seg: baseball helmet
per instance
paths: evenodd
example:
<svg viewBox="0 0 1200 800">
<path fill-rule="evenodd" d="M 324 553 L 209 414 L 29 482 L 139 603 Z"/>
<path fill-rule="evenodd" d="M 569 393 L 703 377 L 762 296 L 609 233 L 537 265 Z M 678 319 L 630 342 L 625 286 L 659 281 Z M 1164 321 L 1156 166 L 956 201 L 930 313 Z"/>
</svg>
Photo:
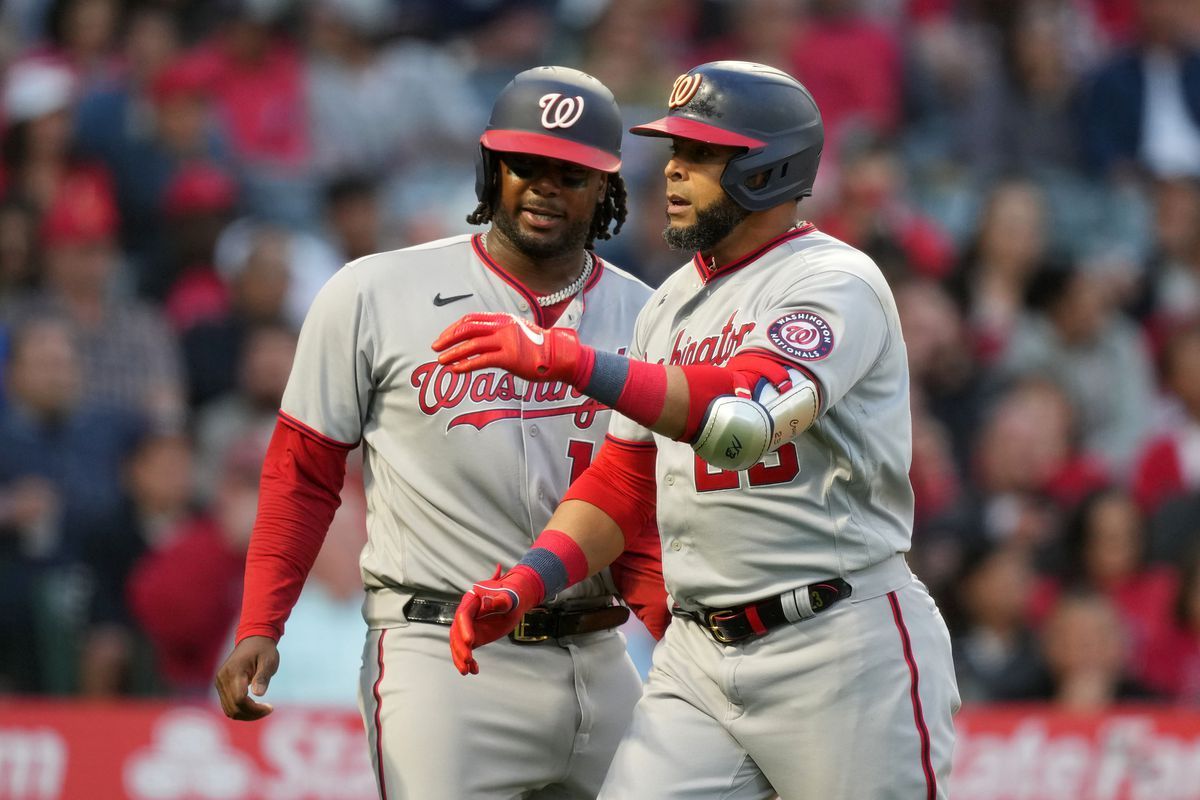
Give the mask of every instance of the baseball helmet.
<svg viewBox="0 0 1200 800">
<path fill-rule="evenodd" d="M 787 201 L 811 195 L 824 141 L 824 130 L 819 110 L 809 91 L 793 77 L 777 69 L 760 64 L 738 61 L 716 61 L 697 66 L 674 82 L 665 117 L 630 129 L 632 133 L 648 136 L 685 138 L 715 144 L 746 148 L 744 152 L 730 159 L 721 177 L 721 185 L 737 204 L 750 211 L 762 211 Z M 749 178 L 765 173 L 765 181 L 753 187 L 746 184 Z"/>
<path fill-rule="evenodd" d="M 610 90 L 594 77 L 574 69 L 558 66 L 543 66 L 521 72 L 502 90 L 495 103 L 487 126 L 480 139 L 480 148 L 476 161 L 476 193 L 480 201 L 486 201 L 488 178 L 493 168 L 492 152 L 513 152 L 554 158 L 609 173 L 616 173 L 621 165 L 622 122 L 619 108 Z"/>
</svg>

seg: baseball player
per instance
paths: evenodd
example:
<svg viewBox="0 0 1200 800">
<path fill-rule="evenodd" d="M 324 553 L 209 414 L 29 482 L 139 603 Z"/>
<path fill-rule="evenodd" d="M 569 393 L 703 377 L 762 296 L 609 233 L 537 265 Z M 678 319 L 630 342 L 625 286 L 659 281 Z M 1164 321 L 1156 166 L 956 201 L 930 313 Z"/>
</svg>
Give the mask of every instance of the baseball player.
<svg viewBox="0 0 1200 800">
<path fill-rule="evenodd" d="M 640 681 L 617 628 L 630 612 L 614 598 L 617 589 L 658 636 L 671 620 L 662 583 L 657 531 L 649 529 L 607 573 L 595 573 L 525 613 L 510 638 L 483 655 L 487 681 L 465 686 L 445 657 L 456 603 L 475 577 L 516 562 L 547 523 L 571 479 L 584 471 L 602 442 L 610 411 L 561 381 L 531 383 L 497 371 L 460 375 L 438 364 L 428 342 L 463 311 L 503 312 L 535 329 L 569 330 L 600 351 L 625 347 L 649 289 L 628 274 L 598 259 L 590 245 L 626 217 L 620 169 L 621 119 L 611 92 L 593 77 L 562 67 L 542 67 L 519 74 L 498 97 L 477 156 L 479 204 L 468 221 L 491 226 L 483 235 L 456 237 L 353 261 L 326 283 L 308 314 L 263 473 L 259 512 L 247 559 L 244 605 L 235 649 L 216 678 L 223 709 L 234 719 L 259 719 L 272 709 L 246 694 L 248 685 L 261 697 L 278 665 L 277 642 L 336 507 L 348 450 L 363 442 L 369 532 L 360 563 L 367 590 L 364 611 L 368 628 L 359 695 L 380 796 L 388 800 L 482 800 L 594 798 L 641 691 Z"/>
<path fill-rule="evenodd" d="M 450 327 L 435 344 L 442 363 L 459 372 L 498 366 L 530 379 L 564 381 L 616 410 L 604 447 L 518 565 L 498 578 L 478 582 L 463 599 L 450 637 L 459 671 L 487 674 L 473 649 L 503 634 L 523 608 L 604 566 L 655 512 L 662 537 L 664 575 L 678 617 L 657 649 L 646 691 L 599 796 L 611 800 L 768 797 L 909 800 L 945 798 L 953 741 L 952 715 L 959 703 L 946 627 L 930 595 L 906 565 L 914 506 L 908 473 L 911 444 L 907 360 L 892 293 L 870 257 L 796 219 L 797 199 L 810 195 L 823 143 L 822 121 L 811 95 L 794 78 L 768 66 L 726 61 L 701 65 L 675 81 L 667 115 L 632 132 L 671 138 L 673 153 L 666 166 L 667 242 L 697 254 L 656 291 L 638 318 L 629 357 L 583 345 L 570 330 L 536 330 L 495 315 L 473 315 Z"/>
</svg>

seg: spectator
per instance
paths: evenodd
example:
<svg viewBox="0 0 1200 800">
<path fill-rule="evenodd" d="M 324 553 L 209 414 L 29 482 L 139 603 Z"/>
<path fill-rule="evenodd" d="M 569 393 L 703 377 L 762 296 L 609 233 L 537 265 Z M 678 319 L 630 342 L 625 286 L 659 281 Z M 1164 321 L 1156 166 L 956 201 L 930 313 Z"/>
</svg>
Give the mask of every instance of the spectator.
<svg viewBox="0 0 1200 800">
<path fill-rule="evenodd" d="M 49 312 L 60 314 L 73 324 L 81 354 L 84 386 L 88 403 L 133 410 L 162 425 L 180 425 L 184 419 L 182 368 L 176 342 L 158 310 L 135 301 L 122 299 L 114 293 L 119 267 L 115 238 L 117 225 L 116 212 L 109 195 L 82 187 L 60 198 L 46 214 L 40 230 L 46 268 L 42 289 L 12 305 L 12 316 L 18 320 Z"/>
<path fill-rule="evenodd" d="M 924 409 L 944 427 L 949 438 L 950 452 L 959 473 L 968 470 L 971 440 L 978 430 L 984 402 L 980 371 L 974 359 L 966 324 L 959 309 L 946 291 L 933 281 L 916 278 L 893 285 L 908 356 L 912 391 L 915 397 L 913 410 Z"/>
<path fill-rule="evenodd" d="M 237 386 L 231 391 L 216 398 L 201 409 L 197 417 L 196 434 L 198 450 L 197 486 L 202 497 L 211 498 L 219 482 L 221 466 L 235 448 L 248 439 L 254 441 L 269 438 L 275 426 L 280 405 L 295 354 L 297 335 L 293 329 L 281 324 L 259 323 L 246 330 L 237 365 Z"/>
<path fill-rule="evenodd" d="M 1042 620 L 1064 592 L 1094 592 L 1107 598 L 1121 618 L 1126 637 L 1127 666 L 1132 675 L 1143 675 L 1147 666 L 1147 645 L 1161 636 L 1177 588 L 1177 576 L 1170 567 L 1146 564 L 1146 540 L 1144 520 L 1138 507 L 1124 490 L 1110 488 L 1093 493 L 1080 504 L 1067 524 L 1063 544 L 1064 560 L 1054 576 L 1044 580 L 1035 592 L 1030 610 L 1035 621 Z"/>
<path fill-rule="evenodd" d="M 339 263 L 348 263 L 364 256 L 389 249 L 383 245 L 383 232 L 376 184 L 368 178 L 348 175 L 329 182 L 325 192 L 325 207 L 326 235 Z"/>
<path fill-rule="evenodd" d="M 167 187 L 163 201 L 163 212 L 170 241 L 169 258 L 163 261 L 153 278 L 143 283 L 144 288 L 153 296 L 162 300 L 168 317 L 176 330 L 184 331 L 202 320 L 218 318 L 227 312 L 229 299 L 226 285 L 214 267 L 214 257 L 220 234 L 231 221 L 237 197 L 237 187 L 227 174 L 213 165 L 198 162 L 184 166 L 178 170 Z"/>
<path fill-rule="evenodd" d="M 976 358 L 988 366 L 1003 355 L 1021 314 L 1030 279 L 1046 260 L 1048 212 L 1044 196 L 1034 184 L 1025 180 L 1011 179 L 995 184 L 988 195 L 979 218 L 973 240 L 969 242 L 949 284 L 965 315 Z"/>
<path fill-rule="evenodd" d="M 899 45 L 890 31 L 869 19 L 861 10 L 861 0 L 814 0 L 792 47 L 791 70 L 811 92 L 821 110 L 826 132 L 826 150 L 836 153 L 844 135 L 855 127 L 879 132 L 885 135 L 894 133 L 901 120 L 901 61 Z"/>
<path fill-rule="evenodd" d="M 482 111 L 472 91 L 462 64 L 430 44 L 414 40 L 388 44 L 381 39 L 394 22 L 395 7 L 385 0 L 321 0 L 311 5 L 309 24 L 310 53 L 306 74 L 309 116 L 317 176 L 326 180 L 346 173 L 373 174 L 386 181 L 402 181 L 406 173 L 447 168 L 469 173 L 471 165 L 460 158 L 463 152 L 472 152 L 475 144 L 466 133 L 480 128 Z"/>
<path fill-rule="evenodd" d="M 1144 296 L 1137 299 L 1136 312 L 1143 318 L 1154 343 L 1160 347 L 1175 328 L 1200 322 L 1200 181 L 1190 178 L 1157 180 L 1153 185 L 1154 205 L 1155 248 L 1146 270 Z"/>
<path fill-rule="evenodd" d="M 906 201 L 902 189 L 905 184 L 902 166 L 896 151 L 881 139 L 864 134 L 857 137 L 847 137 L 843 149 L 843 169 L 835 203 L 817 222 L 822 230 L 872 255 L 891 281 L 913 274 L 937 279 L 945 277 L 952 265 L 953 252 L 949 240 L 937 226 Z"/>
<path fill-rule="evenodd" d="M 1177 332 L 1166 344 L 1162 357 L 1162 383 L 1172 403 L 1161 431 L 1147 442 L 1140 452 L 1133 474 L 1133 492 L 1140 505 L 1149 513 L 1153 513 L 1166 501 L 1174 497 L 1200 491 L 1200 325 L 1193 325 Z"/>
<path fill-rule="evenodd" d="M 1010 540 L 1033 551 L 1051 545 L 1057 535 L 1061 514 L 1089 493 L 1108 484 L 1108 475 L 1093 455 L 1078 449 L 1077 422 L 1068 396 L 1056 384 L 1044 378 L 1029 378 L 1014 385 L 1000 396 L 988 412 L 974 449 L 973 487 L 976 493 L 971 506 L 971 521 L 965 530 L 982 534 L 993 541 Z"/>
<path fill-rule="evenodd" d="M 722 4 L 717 7 L 726 17 L 709 24 L 718 34 L 686 59 L 689 65 L 727 59 L 742 60 L 765 64 L 788 72 L 791 64 L 794 44 L 801 33 L 802 14 L 799 5 L 791 0 L 746 0 L 745 2 Z M 769 18 L 770 24 L 762 23 Z"/>
<path fill-rule="evenodd" d="M 1034 692 L 1040 678 L 1038 642 L 1028 619 L 1027 601 L 1033 585 L 1033 572 L 1028 553 L 1021 548 L 1003 545 L 984 545 L 970 555 L 962 566 L 957 591 L 957 604 L 963 619 L 956 627 L 953 647 L 959 690 L 965 703 L 1010 701 L 1025 698 Z"/>
<path fill-rule="evenodd" d="M 202 75 L 213 102 L 214 112 L 228 136 L 233 158 L 238 165 L 247 208 L 257 216 L 284 224 L 308 225 L 316 218 L 316 184 L 305 167 L 313 152 L 309 129 L 302 56 L 294 44 L 276 30 L 282 6 L 276 3 L 257 3 L 252 0 L 229 0 L 223 4 L 227 13 L 215 34 L 189 56 L 190 66 Z"/>
<path fill-rule="evenodd" d="M 51 575 L 78 563 L 85 549 L 111 536 L 120 499 L 119 466 L 131 444 L 137 425 L 128 415 L 89 404 L 83 392 L 83 374 L 70 326 L 54 318 L 35 318 L 18 327 L 12 335 L 5 379 L 9 399 L 0 414 L 0 689 L 31 691 L 52 689 L 43 647 L 48 637 L 67 642 L 78 620 L 72 616 L 57 630 L 39 629 L 37 621 L 46 611 L 41 599 Z M 75 614 L 67 602 L 64 613 Z M 74 674 L 74 664 L 65 669 Z"/>
<path fill-rule="evenodd" d="M 3 166 L 2 184 L 6 193 L 23 198 L 43 213 L 61 198 L 78 191 L 103 194 L 111 198 L 113 190 L 110 176 L 101 165 L 78 160 L 73 153 L 71 122 L 77 88 L 76 79 L 67 67 L 53 61 L 30 59 L 15 64 L 7 73 L 4 91 L 4 131 L 2 144 Z"/>
<path fill-rule="evenodd" d="M 1044 269 L 1029 288 L 1032 311 L 1015 330 L 1000 369 L 1007 375 L 1038 374 L 1052 375 L 1063 384 L 1079 414 L 1085 448 L 1105 460 L 1115 474 L 1124 475 L 1129 469 L 1147 427 L 1146 411 L 1153 396 L 1151 360 L 1140 330 L 1116 311 L 1114 298 L 1101 277 L 1078 268 Z"/>
<path fill-rule="evenodd" d="M 1063 43 L 1080 20 L 1062 13 L 1062 5 L 1054 2 L 1013 3 L 1019 9 L 1011 33 L 1005 40 L 1005 68 L 973 94 L 966 115 L 964 128 L 967 160 L 979 175 L 992 176 L 1015 172 L 1030 174 L 1058 173 L 1078 167 L 1078 148 L 1072 104 L 1077 78 L 1069 61 L 1073 53 Z"/>
<path fill-rule="evenodd" d="M 1119 702 L 1148 701 L 1157 698 L 1153 692 L 1132 678 L 1127 670 L 1126 642 L 1121 618 L 1110 602 L 1098 593 L 1064 595 L 1056 604 L 1042 632 L 1041 645 L 1046 671 L 1043 682 L 1031 699 L 1048 699 L 1062 710 L 1093 713 L 1106 711 Z"/>
<path fill-rule="evenodd" d="M 144 555 L 133 567 L 127 586 L 127 599 L 133 614 L 153 643 L 162 678 L 173 695 L 201 698 L 210 690 L 219 657 L 240 605 L 243 564 L 257 505 L 258 475 L 266 443 L 246 440 L 226 460 L 211 512 L 189 519 L 164 537 L 162 544 Z"/>
<path fill-rule="evenodd" d="M 1195 550 L 1184 566 L 1179 591 L 1165 630 L 1149 645 L 1145 678 L 1148 685 L 1161 692 L 1174 703 L 1194 708 L 1200 706 L 1200 550 Z"/>
<path fill-rule="evenodd" d="M 288 261 L 289 241 L 285 233 L 268 228 L 258 229 L 252 245 L 241 264 L 226 273 L 230 292 L 229 311 L 222 317 L 199 322 L 184 334 L 183 341 L 193 407 L 199 407 L 234 389 L 243 346 L 248 332 L 257 325 L 288 324 L 285 305 L 291 281 Z"/>
<path fill-rule="evenodd" d="M 80 153 L 104 163 L 113 175 L 122 216 L 121 241 L 137 277 L 139 290 L 159 301 L 162 289 L 153 282 L 169 260 L 169 234 L 164 225 L 162 197 L 179 168 L 195 160 L 227 164 L 229 157 L 217 126 L 208 116 L 207 85 L 194 64 L 180 58 L 176 16 L 162 6 L 150 5 L 132 11 L 123 39 L 126 68 L 121 79 L 99 87 L 80 98 L 74 134 Z"/>
<path fill-rule="evenodd" d="M 84 695 L 97 696 L 150 692 L 157 685 L 141 655 L 146 645 L 125 601 L 125 586 L 134 564 L 149 550 L 165 545 L 165 541 L 190 514 L 193 489 L 192 448 L 187 438 L 177 433 L 150 433 L 142 437 L 125 462 L 121 473 L 124 498 L 117 522 L 104 540 L 92 540 L 85 546 L 84 559 L 89 569 L 91 586 L 88 621 L 81 652 L 80 689 Z"/>
<path fill-rule="evenodd" d="M 119 0 L 53 0 L 47 15 L 46 25 L 49 42 L 46 55 L 60 60 L 71 68 L 83 85 L 95 85 L 112 79 L 118 72 L 115 44 L 120 15 Z"/>
<path fill-rule="evenodd" d="M 0 202 L 0 306 L 33 289 L 40 279 L 39 249 L 37 245 L 37 212 L 30 204 L 14 197 Z"/>
<path fill-rule="evenodd" d="M 298 329 L 302 323 L 304 316 L 320 288 L 344 264 L 329 242 L 307 229 L 289 229 L 251 217 L 244 217 L 229 225 L 219 236 L 215 251 L 215 263 L 218 272 L 227 284 L 232 284 L 250 259 L 265 242 L 269 242 L 275 256 L 281 259 L 286 268 L 287 282 L 283 315 Z"/>
<path fill-rule="evenodd" d="M 1195 5 L 1174 0 L 1144 0 L 1140 5 L 1140 35 L 1131 48 L 1117 53 L 1094 74 L 1083 92 L 1081 142 L 1090 167 L 1098 174 L 1124 179 L 1142 170 L 1159 177 L 1200 176 L 1200 55 L 1194 43 L 1198 10 Z"/>
</svg>

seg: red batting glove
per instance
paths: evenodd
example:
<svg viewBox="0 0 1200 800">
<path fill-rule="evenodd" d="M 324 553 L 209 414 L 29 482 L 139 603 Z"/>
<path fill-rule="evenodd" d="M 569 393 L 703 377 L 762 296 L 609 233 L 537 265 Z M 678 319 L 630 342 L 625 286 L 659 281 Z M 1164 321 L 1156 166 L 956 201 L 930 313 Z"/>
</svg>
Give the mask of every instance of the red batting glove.
<svg viewBox="0 0 1200 800">
<path fill-rule="evenodd" d="M 583 385 L 594 361 L 590 348 L 581 344 L 574 330 L 563 328 L 541 328 L 513 315 L 493 313 L 476 313 L 466 315 L 443 331 L 433 344 L 433 349 L 440 353 L 438 361 L 458 374 L 497 366 L 528 381 L 562 381 L 575 386 Z"/>
<path fill-rule="evenodd" d="M 463 596 L 457 609 L 450 633 L 450 644 L 453 661 L 461 675 L 478 674 L 479 668 L 473 656 L 473 649 L 501 638 L 514 629 L 522 616 L 544 598 L 545 588 L 541 578 L 531 567 L 520 565 L 502 575 L 499 564 L 492 579 L 474 584 Z"/>
</svg>

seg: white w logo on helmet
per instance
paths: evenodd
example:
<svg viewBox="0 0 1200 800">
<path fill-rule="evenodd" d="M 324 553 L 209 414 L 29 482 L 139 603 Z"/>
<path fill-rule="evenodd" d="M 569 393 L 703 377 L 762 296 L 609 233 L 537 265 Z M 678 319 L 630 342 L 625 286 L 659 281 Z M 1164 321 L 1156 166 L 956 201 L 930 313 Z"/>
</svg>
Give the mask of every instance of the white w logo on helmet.
<svg viewBox="0 0 1200 800">
<path fill-rule="evenodd" d="M 548 93 L 540 98 L 539 105 L 543 110 L 541 117 L 541 122 L 544 128 L 550 129 L 557 128 L 568 128 L 574 125 L 580 118 L 584 109 L 584 100 L 581 96 L 565 97 L 559 93 Z"/>
</svg>

